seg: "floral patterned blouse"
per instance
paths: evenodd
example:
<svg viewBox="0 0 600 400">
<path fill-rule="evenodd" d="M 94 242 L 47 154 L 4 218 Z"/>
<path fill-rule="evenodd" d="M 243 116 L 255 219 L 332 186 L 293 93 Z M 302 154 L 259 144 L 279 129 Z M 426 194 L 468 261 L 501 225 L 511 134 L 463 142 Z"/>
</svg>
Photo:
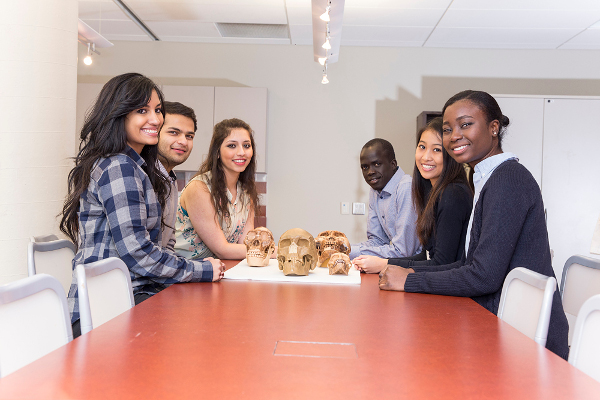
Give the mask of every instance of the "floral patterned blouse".
<svg viewBox="0 0 600 400">
<path fill-rule="evenodd" d="M 176 242 L 174 248 L 176 253 L 189 259 L 212 257 L 216 256 L 213 253 L 200 238 L 194 229 L 187 211 L 179 203 L 176 216 L 175 235 Z M 227 196 L 229 201 L 228 208 L 230 216 L 229 221 L 225 220 L 221 221 L 221 227 L 226 239 L 230 243 L 237 243 L 241 234 L 243 233 L 249 213 L 250 207 L 250 200 L 248 195 L 242 191 L 240 183 L 238 181 L 237 192 L 237 197 L 233 203 L 231 193 L 227 189 Z M 205 183 L 210 193 L 211 190 L 210 180 L 211 178 L 211 172 L 194 177 L 189 183 L 196 180 Z"/>
</svg>

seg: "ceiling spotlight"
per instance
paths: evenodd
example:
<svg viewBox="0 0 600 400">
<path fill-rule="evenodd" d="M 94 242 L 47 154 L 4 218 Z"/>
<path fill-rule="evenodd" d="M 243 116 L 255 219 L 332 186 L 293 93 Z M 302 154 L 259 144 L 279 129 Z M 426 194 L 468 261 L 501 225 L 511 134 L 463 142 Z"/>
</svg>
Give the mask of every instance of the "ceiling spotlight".
<svg viewBox="0 0 600 400">
<path fill-rule="evenodd" d="M 318 59 L 318 63 L 319 61 L 320 65 L 324 65 L 327 59 L 327 57 L 321 57 L 319 58 Z"/>
<path fill-rule="evenodd" d="M 91 65 L 93 61 L 91 55 L 91 43 L 88 42 L 87 44 L 88 48 L 88 52 L 86 57 L 83 60 L 84 64 L 89 66 L 90 65 Z M 95 45 L 94 46 L 95 48 Z"/>
<path fill-rule="evenodd" d="M 329 81 L 326 74 L 324 74 L 321 82 L 323 84 L 328 84 L 329 82 Z"/>
<path fill-rule="evenodd" d="M 327 49 L 327 50 L 331 49 L 331 45 L 329 39 L 329 37 L 328 37 L 325 42 L 322 46 L 322 48 Z"/>
<path fill-rule="evenodd" d="M 330 14 L 329 16 L 331 6 L 328 6 L 327 5 L 326 10 L 320 17 L 320 19 L 326 22 L 329 22 L 330 20 Z"/>
</svg>

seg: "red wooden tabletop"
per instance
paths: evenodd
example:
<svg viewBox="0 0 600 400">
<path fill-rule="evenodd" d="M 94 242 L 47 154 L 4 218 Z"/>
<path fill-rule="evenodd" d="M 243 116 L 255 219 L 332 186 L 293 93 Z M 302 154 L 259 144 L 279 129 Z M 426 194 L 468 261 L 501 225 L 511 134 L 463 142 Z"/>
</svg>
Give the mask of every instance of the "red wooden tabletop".
<svg viewBox="0 0 600 400">
<path fill-rule="evenodd" d="M 600 384 L 534 342 L 468 298 L 462 298 L 380 291 L 377 285 L 377 275 L 362 275 L 362 285 L 299 284 L 224 280 L 218 283 L 177 284 L 54 352 L 0 380 L 0 398 L 86 399 L 283 398 L 305 399 L 314 398 L 505 399 L 575 399 L 600 398 Z M 228 261 L 229 268 L 237 262 Z"/>
</svg>

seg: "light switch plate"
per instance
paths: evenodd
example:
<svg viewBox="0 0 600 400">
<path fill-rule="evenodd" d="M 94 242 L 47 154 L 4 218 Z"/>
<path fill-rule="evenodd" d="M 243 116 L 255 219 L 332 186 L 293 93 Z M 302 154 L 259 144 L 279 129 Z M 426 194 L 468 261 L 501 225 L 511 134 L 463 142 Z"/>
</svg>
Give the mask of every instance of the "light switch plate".
<svg viewBox="0 0 600 400">
<path fill-rule="evenodd" d="M 353 209 L 352 213 L 355 215 L 364 215 L 365 213 L 365 203 L 353 203 Z"/>
<path fill-rule="evenodd" d="M 341 214 L 347 215 L 350 214 L 350 202 L 342 202 L 341 205 Z"/>
</svg>

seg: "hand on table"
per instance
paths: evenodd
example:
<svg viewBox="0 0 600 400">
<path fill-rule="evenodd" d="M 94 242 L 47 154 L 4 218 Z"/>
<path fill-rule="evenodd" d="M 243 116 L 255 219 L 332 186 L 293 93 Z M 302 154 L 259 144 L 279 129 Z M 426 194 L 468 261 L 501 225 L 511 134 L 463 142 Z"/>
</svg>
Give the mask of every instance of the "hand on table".
<svg viewBox="0 0 600 400">
<path fill-rule="evenodd" d="M 225 264 L 218 259 L 216 259 L 212 257 L 207 257 L 206 260 L 211 262 L 213 270 L 213 282 L 219 281 L 223 278 L 225 269 Z"/>
<path fill-rule="evenodd" d="M 407 275 L 415 271 L 411 268 L 405 268 L 398 266 L 392 265 L 388 265 L 379 275 L 379 287 L 381 290 L 385 290 L 404 291 L 404 287 L 406 280 Z"/>
<path fill-rule="evenodd" d="M 382 258 L 375 256 L 366 255 L 362 255 L 355 258 L 352 262 L 356 269 L 362 272 L 369 273 L 378 273 L 382 271 L 388 264 L 387 259 Z"/>
</svg>

